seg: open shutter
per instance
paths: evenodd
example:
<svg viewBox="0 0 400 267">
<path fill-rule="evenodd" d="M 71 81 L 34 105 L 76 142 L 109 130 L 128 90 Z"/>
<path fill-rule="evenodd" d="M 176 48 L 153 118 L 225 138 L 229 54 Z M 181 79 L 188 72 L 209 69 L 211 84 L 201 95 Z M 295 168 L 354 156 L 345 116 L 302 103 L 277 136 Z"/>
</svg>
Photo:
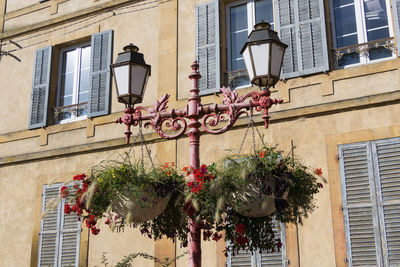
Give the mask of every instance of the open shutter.
<svg viewBox="0 0 400 267">
<path fill-rule="evenodd" d="M 89 102 L 88 116 L 91 117 L 105 115 L 110 113 L 111 89 L 111 78 L 110 65 L 112 61 L 113 30 L 93 34 L 91 38 L 91 57 L 90 90 L 88 104 Z"/>
<path fill-rule="evenodd" d="M 275 0 L 275 5 L 277 8 L 277 27 L 281 41 L 288 45 L 283 62 L 282 71 L 282 78 L 288 78 L 320 72 L 329 70 L 329 65 L 324 12 L 324 0 Z"/>
<path fill-rule="evenodd" d="M 51 62 L 52 48 L 53 47 L 49 46 L 35 51 L 35 59 L 33 77 L 31 97 L 31 102 L 29 118 L 28 128 L 31 129 L 39 128 L 45 126 L 47 122 L 47 114 L 48 98 L 50 83 Z"/>
<path fill-rule="evenodd" d="M 381 255 L 379 232 L 379 226 L 376 208 L 375 185 L 373 177 L 373 170 L 370 143 L 355 144 L 339 146 L 340 164 L 342 192 L 344 221 L 345 225 L 347 252 L 347 258 L 349 266 L 382 266 Z"/>
<path fill-rule="evenodd" d="M 395 29 L 396 39 L 398 56 L 400 56 L 400 17 L 400 0 L 392 0 L 392 5 L 393 17 Z"/>
<path fill-rule="evenodd" d="M 60 243 L 59 250 L 59 266 L 63 267 L 64 266 L 78 267 L 79 259 L 79 250 L 81 227 L 81 223 L 75 213 L 68 214 L 68 215 L 64 213 L 64 207 L 65 201 L 64 198 L 62 202 L 61 213 Z M 76 192 L 71 183 L 71 185 L 68 186 L 69 194 L 72 195 Z"/>
<path fill-rule="evenodd" d="M 384 140 L 375 142 L 373 148 L 376 153 L 376 175 L 378 178 L 380 191 L 378 204 L 381 218 L 383 218 L 381 223 L 382 239 L 385 248 L 382 250 L 386 252 L 385 257 L 386 266 L 400 266 L 400 185 L 400 138 Z"/>
<path fill-rule="evenodd" d="M 199 82 L 200 95 L 207 94 L 219 91 L 220 89 L 220 52 L 219 29 L 219 9 L 218 0 L 213 0 L 196 6 L 195 14 L 196 28 L 195 53 L 199 64 L 199 71 L 202 77 Z"/>
<path fill-rule="evenodd" d="M 281 266 L 286 267 L 287 265 L 286 252 L 286 239 L 285 224 L 274 220 L 274 225 L 273 230 L 276 237 L 280 237 L 282 245 L 282 246 L 279 251 L 269 252 L 259 252 L 259 256 L 260 266 L 262 267 L 277 266 Z"/>
<path fill-rule="evenodd" d="M 57 266 L 58 238 L 58 232 L 60 220 L 60 204 L 53 210 L 47 208 L 50 203 L 56 201 L 59 195 L 60 184 L 49 186 L 45 185 L 43 189 L 42 208 L 42 215 L 47 211 L 47 213 L 41 222 L 41 227 L 39 235 L 39 247 L 38 266 Z"/>
</svg>

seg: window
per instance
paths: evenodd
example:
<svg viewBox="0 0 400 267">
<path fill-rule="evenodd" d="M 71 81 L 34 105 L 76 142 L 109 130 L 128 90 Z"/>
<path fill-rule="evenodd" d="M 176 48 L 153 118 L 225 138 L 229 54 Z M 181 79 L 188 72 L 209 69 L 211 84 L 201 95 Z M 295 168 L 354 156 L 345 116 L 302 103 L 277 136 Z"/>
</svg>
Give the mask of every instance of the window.
<svg viewBox="0 0 400 267">
<path fill-rule="evenodd" d="M 400 138 L 393 139 L 381 140 L 339 146 L 341 182 L 342 188 L 343 211 L 345 228 L 348 266 L 400 266 L 400 216 L 399 212 L 400 206 Z"/>
<path fill-rule="evenodd" d="M 228 254 L 227 263 L 227 267 L 258 267 L 279 266 L 286 267 L 288 263 L 286 255 L 286 243 L 285 224 L 274 221 L 275 228 L 273 228 L 275 235 L 280 237 L 282 244 L 280 251 L 268 252 L 261 252 L 257 251 L 252 254 L 251 252 L 246 250 L 242 250 L 238 253 L 234 255 L 231 253 Z"/>
<path fill-rule="evenodd" d="M 112 62 L 113 31 L 109 30 L 104 32 L 96 33 L 91 36 L 91 42 L 61 49 L 59 56 L 59 65 L 53 70 L 52 64 L 54 60 L 53 55 L 54 48 L 50 46 L 36 50 L 35 55 L 30 111 L 28 129 L 34 129 L 47 126 L 49 114 L 54 117 L 55 122 L 61 123 L 87 117 L 94 117 L 109 114 L 110 110 L 111 96 L 111 74 L 109 66 Z M 57 95 L 55 103 L 49 103 L 49 92 L 51 83 L 57 85 L 57 89 L 54 95 Z M 58 70 L 57 81 L 50 81 L 51 73 L 57 73 Z"/>
<path fill-rule="evenodd" d="M 79 259 L 81 224 L 78 220 L 75 214 L 64 215 L 64 207 L 65 201 L 63 200 L 58 203 L 57 202 L 62 184 L 56 184 L 52 185 L 45 185 L 43 189 L 42 202 L 42 214 L 47 213 L 41 221 L 40 235 L 39 240 L 39 245 L 38 266 L 73 266 L 78 267 Z M 67 186 L 70 192 L 75 189 L 71 186 Z M 52 209 L 54 204 L 56 206 Z"/>
<path fill-rule="evenodd" d="M 227 5 L 226 16 L 226 22 L 227 28 L 226 32 L 227 36 L 228 60 L 228 75 L 229 85 L 233 88 L 249 85 L 249 81 L 243 58 L 240 52 L 244 45 L 255 24 L 261 21 L 265 21 L 271 23 L 271 29 L 274 29 L 274 23 L 273 0 L 254 0 L 250 1 L 243 1 L 237 2 Z"/>
<path fill-rule="evenodd" d="M 91 48 L 90 43 L 85 43 L 77 46 L 65 48 L 60 51 L 60 60 L 57 99 L 56 110 L 55 115 L 56 121 L 61 123 L 87 117 L 87 106 L 89 94 L 90 66 L 90 62 Z"/>
<path fill-rule="evenodd" d="M 390 5 L 389 0 L 334 0 L 332 4 L 334 20 L 334 38 L 336 45 L 337 66 L 340 67 L 357 64 L 363 64 L 385 58 L 394 56 L 392 47 L 394 47 L 393 40 L 393 32 L 390 14 Z"/>
</svg>

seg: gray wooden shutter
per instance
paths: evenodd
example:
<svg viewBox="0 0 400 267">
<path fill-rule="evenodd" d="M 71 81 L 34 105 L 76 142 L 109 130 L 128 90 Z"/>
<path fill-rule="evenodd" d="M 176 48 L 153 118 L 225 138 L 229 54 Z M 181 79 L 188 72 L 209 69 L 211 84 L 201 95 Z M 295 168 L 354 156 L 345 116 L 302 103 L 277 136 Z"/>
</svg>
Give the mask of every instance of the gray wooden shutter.
<svg viewBox="0 0 400 267">
<path fill-rule="evenodd" d="M 277 27 L 281 41 L 288 45 L 285 55 L 282 68 L 282 78 L 290 78 L 329 70 L 329 65 L 324 12 L 324 0 L 275 0 L 275 5 L 277 9 Z"/>
<path fill-rule="evenodd" d="M 393 17 L 395 29 L 396 39 L 398 56 L 400 56 L 400 15 L 400 0 L 392 0 L 392 5 Z"/>
<path fill-rule="evenodd" d="M 60 237 L 59 256 L 59 266 L 73 266 L 78 267 L 79 259 L 80 238 L 81 228 L 81 223 L 78 219 L 75 213 L 68 214 L 68 215 L 64 213 L 64 207 L 65 201 L 63 198 L 61 209 L 61 216 Z M 74 194 L 75 190 L 72 185 L 68 185 L 69 194 L 71 195 Z"/>
<path fill-rule="evenodd" d="M 342 190 L 343 208 L 346 238 L 348 266 L 382 266 L 381 255 L 381 250 L 379 234 L 379 225 L 376 207 L 375 182 L 374 184 L 372 157 L 371 152 L 370 143 L 362 143 L 358 144 L 345 145 L 339 146 L 340 164 Z"/>
<path fill-rule="evenodd" d="M 382 237 L 385 265 L 388 266 L 400 266 L 400 138 L 383 140 L 374 142 L 373 151 L 376 156 L 375 167 L 377 180 L 377 184 L 380 189 L 378 193 L 378 205 L 380 213 L 380 218 L 384 218 L 380 222 Z"/>
<path fill-rule="evenodd" d="M 196 57 L 199 64 L 199 71 L 202 77 L 199 82 L 200 95 L 209 94 L 220 90 L 220 55 L 219 22 L 219 7 L 218 0 L 213 0 L 196 6 L 195 13 L 196 30 L 195 49 Z"/>
<path fill-rule="evenodd" d="M 31 102 L 29 118 L 28 128 L 33 129 L 42 127 L 46 126 L 47 120 L 48 95 L 49 93 L 50 81 L 51 63 L 52 47 L 51 46 L 36 50 L 35 55 L 35 59 L 33 77 L 31 97 Z"/>
<path fill-rule="evenodd" d="M 49 203 L 54 201 L 58 198 L 59 194 L 60 184 L 49 186 L 45 185 L 43 189 L 42 206 L 42 214 L 47 211 L 47 213 L 41 222 L 40 234 L 39 241 L 39 247 L 38 266 L 57 266 L 57 260 L 59 237 L 60 209 L 60 204 L 53 210 L 46 209 Z"/>
<path fill-rule="evenodd" d="M 91 38 L 91 59 L 90 90 L 88 104 L 88 117 L 92 117 L 110 114 L 111 88 L 111 78 L 110 65 L 112 62 L 113 33 L 113 30 L 93 34 Z"/>
<path fill-rule="evenodd" d="M 277 250 L 273 252 L 259 252 L 259 259 L 260 265 L 258 265 L 262 267 L 277 266 L 281 266 L 285 267 L 287 266 L 286 245 L 286 237 L 285 224 L 274 220 L 274 226 L 273 230 L 276 237 L 280 237 L 282 245 L 280 251 Z"/>
</svg>

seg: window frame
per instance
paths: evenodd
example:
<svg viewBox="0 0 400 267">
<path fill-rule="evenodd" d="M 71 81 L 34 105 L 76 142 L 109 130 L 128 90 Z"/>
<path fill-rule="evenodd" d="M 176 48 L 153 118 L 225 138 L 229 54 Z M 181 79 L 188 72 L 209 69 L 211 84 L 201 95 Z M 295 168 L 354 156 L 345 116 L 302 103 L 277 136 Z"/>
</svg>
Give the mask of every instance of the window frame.
<svg viewBox="0 0 400 267">
<path fill-rule="evenodd" d="M 255 4 L 257 0 L 237 0 L 239 1 L 234 1 L 226 4 L 225 9 L 225 16 L 226 28 L 225 26 L 226 37 L 227 65 L 226 63 L 228 78 L 230 74 L 235 72 L 240 73 L 244 72 L 247 77 L 247 73 L 246 69 L 234 70 L 231 69 L 232 60 L 231 33 L 230 28 L 231 30 L 230 15 L 230 9 L 233 7 L 242 5 L 246 4 L 247 14 L 247 35 L 249 35 L 252 31 L 256 22 L 256 4 Z M 271 0 L 273 7 L 273 14 L 274 22 L 268 22 L 275 27 L 276 16 L 275 13 L 275 1 Z M 235 90 L 245 88 L 251 86 L 250 81 L 248 84 L 242 85 L 234 88 Z M 230 85 L 229 78 L 228 80 L 228 85 Z"/>
<path fill-rule="evenodd" d="M 352 0 L 354 4 L 355 12 L 355 16 L 357 31 L 357 39 L 358 43 L 353 46 L 361 46 L 370 41 L 367 41 L 367 32 L 365 16 L 364 5 L 363 6 L 364 0 Z M 360 59 L 359 63 L 350 64 L 342 66 L 343 67 L 339 66 L 338 61 L 336 55 L 333 56 L 334 60 L 334 65 L 335 69 L 341 69 L 362 66 L 360 65 L 372 64 L 389 60 L 396 58 L 396 52 L 392 49 L 392 56 L 374 60 L 369 60 L 368 53 L 364 54 L 358 53 Z M 329 1 L 329 9 L 331 21 L 331 31 L 332 39 L 333 51 L 343 48 L 337 46 L 336 33 L 336 25 L 333 1 Z M 393 23 L 393 18 L 391 5 L 390 0 L 385 0 L 385 4 L 387 16 L 387 22 L 389 33 L 389 38 L 395 38 Z M 374 40 L 370 42 L 374 42 Z"/>
<path fill-rule="evenodd" d="M 74 70 L 75 74 L 73 83 L 74 83 L 72 98 L 73 98 L 73 104 L 66 106 L 69 107 L 77 107 L 79 103 L 78 102 L 79 93 L 80 85 L 79 87 L 81 66 L 82 53 L 82 49 L 87 47 L 91 47 L 91 41 L 86 41 L 88 42 L 84 42 L 71 46 L 67 46 L 60 49 L 59 54 L 59 63 L 57 75 L 57 83 L 56 104 L 56 108 L 61 108 L 60 104 L 62 96 L 61 97 L 62 89 L 61 91 L 62 85 L 62 79 L 64 63 L 64 59 L 63 54 L 66 52 L 77 50 L 79 51 L 76 61 L 74 65 Z M 86 115 L 81 116 L 77 116 L 76 112 L 71 112 L 71 118 L 59 120 L 57 116 L 55 118 L 55 124 L 62 124 L 82 120 L 88 118 L 88 106 L 87 109 Z M 92 51 L 90 51 L 90 60 L 89 65 L 91 69 L 91 58 Z M 88 88 L 88 94 L 90 94 L 90 88 Z M 83 102 L 87 105 L 90 104 L 87 102 Z M 91 72 L 89 68 L 89 76 Z"/>
</svg>

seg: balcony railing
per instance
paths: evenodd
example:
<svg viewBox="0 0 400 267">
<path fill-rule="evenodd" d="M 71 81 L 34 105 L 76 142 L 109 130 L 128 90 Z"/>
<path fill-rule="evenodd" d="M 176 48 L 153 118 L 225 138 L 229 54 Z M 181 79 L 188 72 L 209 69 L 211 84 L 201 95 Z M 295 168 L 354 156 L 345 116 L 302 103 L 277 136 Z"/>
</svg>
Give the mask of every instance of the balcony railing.
<svg viewBox="0 0 400 267">
<path fill-rule="evenodd" d="M 343 61 L 346 56 L 348 55 L 352 56 L 357 55 L 361 56 L 368 57 L 370 56 L 370 52 L 373 50 L 379 49 L 379 48 L 388 50 L 392 53 L 396 51 L 396 48 L 393 37 L 387 37 L 389 38 L 385 38 L 359 44 L 347 46 L 335 49 L 333 49 L 336 61 L 336 62 L 339 66 L 343 65 Z"/>
<path fill-rule="evenodd" d="M 59 122 L 65 120 L 71 120 L 75 119 L 79 117 L 85 116 L 87 115 L 88 107 L 88 102 L 84 102 L 77 104 L 64 106 L 56 107 L 54 109 L 54 117 L 55 121 Z"/>
</svg>

